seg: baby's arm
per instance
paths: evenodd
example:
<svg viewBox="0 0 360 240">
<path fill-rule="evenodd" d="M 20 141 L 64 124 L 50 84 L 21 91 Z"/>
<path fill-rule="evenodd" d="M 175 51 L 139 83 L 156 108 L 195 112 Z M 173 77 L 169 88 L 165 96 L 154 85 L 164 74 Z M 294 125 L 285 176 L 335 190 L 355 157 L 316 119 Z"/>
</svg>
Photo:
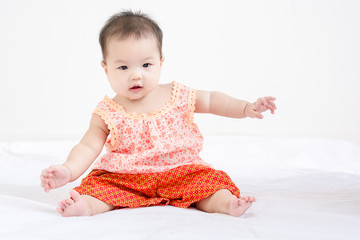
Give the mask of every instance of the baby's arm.
<svg viewBox="0 0 360 240">
<path fill-rule="evenodd" d="M 200 113 L 209 113 L 227 117 L 236 118 L 242 118 L 247 117 L 263 119 L 263 115 L 260 113 L 269 109 L 273 115 L 276 108 L 275 102 L 275 97 L 268 97 L 260 98 L 254 103 L 252 103 L 231 97 L 225 94 L 220 92 L 214 92 L 197 90 L 196 93 L 196 99 L 195 112 Z"/>
<path fill-rule="evenodd" d="M 44 188 L 45 192 L 49 192 L 52 189 L 57 188 L 63 186 L 69 182 L 73 181 L 80 177 L 90 166 L 98 156 L 101 152 L 108 135 L 109 131 L 105 123 L 99 116 L 94 114 L 91 120 L 89 128 L 81 140 L 71 151 L 65 163 L 61 165 L 55 165 L 43 170 L 43 171 L 40 177 L 41 179 L 41 186 Z"/>
</svg>

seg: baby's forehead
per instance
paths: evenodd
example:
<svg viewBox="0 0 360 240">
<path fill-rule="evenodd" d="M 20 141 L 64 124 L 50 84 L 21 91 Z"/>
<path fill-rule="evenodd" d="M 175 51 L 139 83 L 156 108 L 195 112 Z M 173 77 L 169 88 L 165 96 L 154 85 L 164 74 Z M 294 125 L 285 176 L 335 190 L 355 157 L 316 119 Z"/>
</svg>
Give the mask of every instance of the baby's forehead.
<svg viewBox="0 0 360 240">
<path fill-rule="evenodd" d="M 112 40 L 118 41 L 131 40 L 153 40 L 158 41 L 158 40 L 155 35 L 154 35 L 150 33 L 134 33 L 126 35 L 124 35 L 120 33 L 116 33 L 108 37 L 107 41 L 108 43 Z"/>
<path fill-rule="evenodd" d="M 146 43 L 147 48 L 149 49 L 153 47 L 153 46 L 156 47 L 160 54 L 161 56 L 161 53 L 160 46 L 156 37 L 152 35 L 140 36 L 134 36 L 136 35 L 128 36 L 123 36 L 115 35 L 113 36 L 108 38 L 106 46 L 107 49 L 106 50 L 107 55 L 109 54 L 109 50 L 114 48 L 113 47 L 116 46 L 121 46 L 122 44 L 120 43 L 125 42 L 132 44 L 132 42 L 135 46 L 138 42 L 146 41 L 150 43 L 150 45 Z M 151 44 L 152 41 L 154 44 L 155 45 Z M 112 47 L 110 47 L 110 46 L 114 46 Z"/>
</svg>

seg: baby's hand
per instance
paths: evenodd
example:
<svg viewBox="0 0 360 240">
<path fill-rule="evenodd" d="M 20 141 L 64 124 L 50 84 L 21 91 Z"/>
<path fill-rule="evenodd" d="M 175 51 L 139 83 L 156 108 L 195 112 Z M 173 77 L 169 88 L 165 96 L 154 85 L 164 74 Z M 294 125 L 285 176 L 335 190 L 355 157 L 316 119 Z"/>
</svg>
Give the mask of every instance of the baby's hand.
<svg viewBox="0 0 360 240">
<path fill-rule="evenodd" d="M 274 97 L 262 97 L 264 98 L 260 98 L 254 103 L 250 103 L 246 106 L 245 111 L 245 115 L 248 117 L 263 119 L 263 115 L 261 113 L 267 111 L 265 110 L 270 110 L 273 115 L 276 109 L 277 109 L 275 103 L 273 102 L 277 99 Z"/>
<path fill-rule="evenodd" d="M 52 189 L 58 188 L 65 185 L 66 184 L 71 180 L 71 174 L 70 170 L 66 167 L 62 165 L 53 165 L 55 166 L 51 166 L 48 168 L 43 170 L 41 176 L 40 175 L 41 182 L 41 186 L 44 188 L 45 192 L 49 192 Z"/>
</svg>

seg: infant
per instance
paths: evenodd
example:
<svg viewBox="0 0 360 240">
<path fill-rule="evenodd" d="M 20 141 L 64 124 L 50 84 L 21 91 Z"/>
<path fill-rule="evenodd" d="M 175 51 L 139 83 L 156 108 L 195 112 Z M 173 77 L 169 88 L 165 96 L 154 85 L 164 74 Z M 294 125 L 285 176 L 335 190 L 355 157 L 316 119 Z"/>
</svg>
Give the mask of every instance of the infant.
<svg viewBox="0 0 360 240">
<path fill-rule="evenodd" d="M 214 169 L 199 156 L 203 143 L 203 137 L 194 121 L 194 113 L 207 113 L 234 118 L 242 118 L 246 117 L 262 119 L 262 112 L 270 110 L 273 115 L 276 108 L 273 97 L 263 97 L 252 103 L 234 98 L 220 92 L 196 90 L 177 82 L 171 82 L 167 84 L 159 84 L 160 75 L 164 59 L 162 51 L 162 31 L 152 19 L 140 12 L 124 11 L 112 16 L 102 28 L 99 39 L 102 50 L 103 58 L 101 63 L 111 87 L 116 95 L 112 98 L 106 96 L 97 105 L 92 116 L 89 128 L 81 140 L 71 151 L 66 161 L 61 165 L 53 165 L 41 172 L 41 185 L 47 193 L 77 179 L 93 164 L 91 172 L 82 180 L 81 184 L 70 192 L 70 197 L 61 201 L 57 210 L 63 216 L 89 216 L 120 208 L 162 205 L 171 205 L 182 208 L 195 207 L 205 212 L 228 214 L 234 216 L 240 216 L 249 208 L 256 199 L 252 196 L 240 196 L 240 191 L 225 172 Z M 105 145 L 107 152 L 98 158 Z"/>
</svg>

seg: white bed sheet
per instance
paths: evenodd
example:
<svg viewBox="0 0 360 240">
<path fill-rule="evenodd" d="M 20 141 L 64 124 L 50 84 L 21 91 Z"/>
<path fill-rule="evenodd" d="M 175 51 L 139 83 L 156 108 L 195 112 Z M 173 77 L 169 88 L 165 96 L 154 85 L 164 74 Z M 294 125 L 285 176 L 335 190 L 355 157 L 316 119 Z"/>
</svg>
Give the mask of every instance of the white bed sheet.
<svg viewBox="0 0 360 240">
<path fill-rule="evenodd" d="M 81 217 L 63 218 L 55 210 L 58 201 L 68 196 L 68 193 L 80 180 L 46 194 L 39 185 L 39 175 L 42 169 L 50 165 L 63 162 L 75 142 L 0 142 L 0 239 L 116 239 L 230 239 L 360 239 L 360 145 L 345 141 L 318 139 L 271 139 L 231 136 L 207 136 L 205 142 L 202 157 L 216 168 L 226 171 L 241 190 L 242 195 L 250 194 L 257 197 L 257 202 L 241 217 L 235 217 L 219 214 L 209 214 L 193 209 L 182 209 L 169 206 L 118 210 L 90 217 Z"/>
</svg>

